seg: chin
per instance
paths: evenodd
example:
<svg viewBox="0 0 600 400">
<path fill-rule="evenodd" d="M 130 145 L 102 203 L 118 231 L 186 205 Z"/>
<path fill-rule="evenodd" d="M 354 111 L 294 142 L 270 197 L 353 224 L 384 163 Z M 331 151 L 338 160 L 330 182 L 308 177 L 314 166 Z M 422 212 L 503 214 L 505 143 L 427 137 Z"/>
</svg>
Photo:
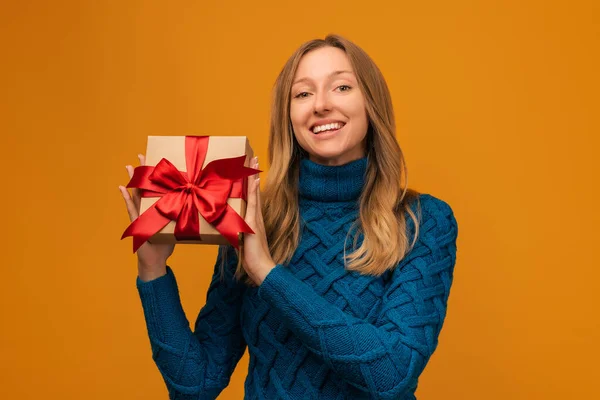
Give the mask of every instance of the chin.
<svg viewBox="0 0 600 400">
<path fill-rule="evenodd" d="M 347 163 L 360 157 L 354 157 L 349 154 L 343 153 L 338 152 L 340 151 L 330 152 L 322 152 L 308 153 L 311 160 L 317 163 L 323 164 L 338 165 L 342 165 Z"/>
</svg>

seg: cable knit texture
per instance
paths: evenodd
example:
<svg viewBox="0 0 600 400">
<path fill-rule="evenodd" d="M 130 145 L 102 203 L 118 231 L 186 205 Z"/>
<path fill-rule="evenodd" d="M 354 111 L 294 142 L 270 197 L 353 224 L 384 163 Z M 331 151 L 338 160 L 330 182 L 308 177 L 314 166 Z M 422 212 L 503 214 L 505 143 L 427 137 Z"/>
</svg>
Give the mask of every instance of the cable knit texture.
<svg viewBox="0 0 600 400">
<path fill-rule="evenodd" d="M 250 359 L 245 386 L 245 399 L 415 399 L 418 378 L 436 348 L 446 311 L 456 257 L 457 223 L 449 204 L 428 194 L 420 195 L 422 217 L 417 246 L 392 270 L 379 277 L 367 276 L 345 270 L 343 260 L 344 240 L 358 214 L 358 201 L 364 182 L 367 157 L 339 166 L 324 166 L 305 159 L 300 162 L 299 203 L 301 219 L 301 241 L 289 265 L 276 265 L 259 288 L 247 288 L 232 278 L 237 258 L 231 246 L 226 247 L 228 253 L 225 279 L 220 279 L 221 252 L 217 258 L 205 306 L 200 310 L 193 332 L 182 309 L 175 276 L 169 266 L 165 276 L 148 282 L 137 281 L 154 360 L 165 381 L 171 399 L 215 399 L 228 384 L 233 370 L 247 347 Z M 406 227 L 412 235 L 414 225 L 409 217 Z M 351 235 L 345 247 L 350 252 L 353 240 Z"/>
</svg>

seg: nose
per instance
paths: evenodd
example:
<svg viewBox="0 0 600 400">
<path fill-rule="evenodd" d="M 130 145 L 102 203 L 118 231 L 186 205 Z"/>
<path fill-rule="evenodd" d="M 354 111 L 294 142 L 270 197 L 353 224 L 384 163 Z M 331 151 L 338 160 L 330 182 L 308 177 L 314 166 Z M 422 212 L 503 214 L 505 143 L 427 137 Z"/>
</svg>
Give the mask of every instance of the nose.
<svg viewBox="0 0 600 400">
<path fill-rule="evenodd" d="M 331 110 L 331 106 L 330 102 L 329 93 L 326 91 L 322 92 L 315 95 L 314 110 L 314 114 L 321 114 L 330 110 Z"/>
</svg>

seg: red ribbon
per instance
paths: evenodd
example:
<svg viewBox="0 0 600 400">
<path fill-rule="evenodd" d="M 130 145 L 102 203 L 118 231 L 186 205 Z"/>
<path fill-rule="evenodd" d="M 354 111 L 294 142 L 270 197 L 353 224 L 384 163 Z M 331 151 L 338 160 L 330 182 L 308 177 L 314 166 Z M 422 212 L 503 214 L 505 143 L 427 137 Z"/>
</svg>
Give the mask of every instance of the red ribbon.
<svg viewBox="0 0 600 400">
<path fill-rule="evenodd" d="M 208 148 L 209 136 L 185 136 L 185 148 L 187 173 L 180 171 L 170 162 L 164 158 L 154 167 L 148 166 L 137 166 L 127 188 L 140 188 L 140 197 L 159 197 L 160 199 L 130 224 L 121 237 L 133 236 L 133 248 L 134 254 L 142 244 L 162 229 L 172 220 L 176 220 L 175 236 L 177 240 L 200 240 L 200 227 L 199 214 L 234 246 L 238 250 L 238 232 L 254 233 L 244 220 L 227 202 L 227 198 L 242 198 L 246 201 L 247 177 L 262 171 L 244 166 L 246 156 L 213 160 L 202 170 Z"/>
</svg>

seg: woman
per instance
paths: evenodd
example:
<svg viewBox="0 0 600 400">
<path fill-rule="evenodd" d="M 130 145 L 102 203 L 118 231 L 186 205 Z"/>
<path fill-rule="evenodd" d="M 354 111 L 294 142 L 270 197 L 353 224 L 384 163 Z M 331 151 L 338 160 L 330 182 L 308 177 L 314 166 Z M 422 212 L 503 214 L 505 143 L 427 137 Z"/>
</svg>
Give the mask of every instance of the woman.
<svg viewBox="0 0 600 400">
<path fill-rule="evenodd" d="M 403 155 L 395 137 L 395 126 L 390 94 L 380 70 L 363 50 L 341 36 L 331 35 L 322 40 L 313 40 L 301 46 L 286 63 L 275 84 L 269 143 L 270 173 L 261 199 L 258 176 L 250 177 L 246 221 L 256 234 L 246 235 L 243 249 L 239 254 L 230 246 L 221 246 L 205 306 L 200 310 L 193 333 L 182 309 L 174 273 L 166 264 L 174 246 L 145 243 L 138 251 L 139 274 L 137 281 L 155 361 L 165 381 L 172 399 L 214 399 L 228 385 L 232 372 L 248 346 L 250 361 L 245 387 L 246 398 L 275 399 L 415 399 L 418 378 L 435 349 L 445 316 L 456 256 L 457 224 L 450 206 L 440 199 L 405 188 L 400 181 L 405 170 Z M 138 217 L 139 195 L 120 187 L 132 220 Z"/>
</svg>

